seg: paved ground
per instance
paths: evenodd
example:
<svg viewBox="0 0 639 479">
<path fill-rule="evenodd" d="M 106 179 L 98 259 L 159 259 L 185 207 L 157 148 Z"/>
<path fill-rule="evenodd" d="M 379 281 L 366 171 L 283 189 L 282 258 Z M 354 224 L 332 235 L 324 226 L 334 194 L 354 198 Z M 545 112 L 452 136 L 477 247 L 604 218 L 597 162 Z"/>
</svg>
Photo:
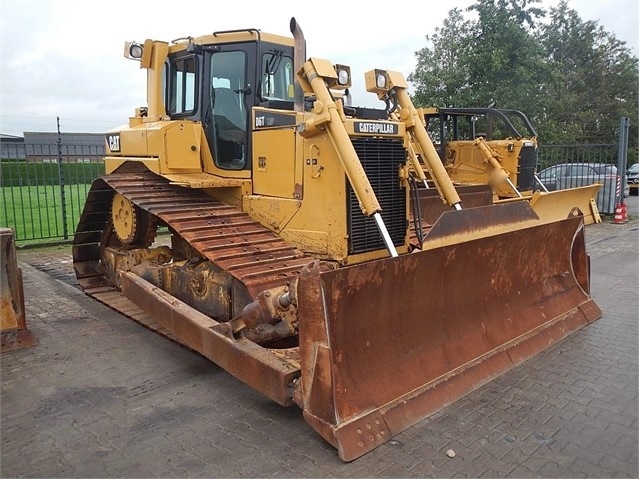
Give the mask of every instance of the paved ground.
<svg viewBox="0 0 639 479">
<path fill-rule="evenodd" d="M 360 459 L 347 464 L 305 423 L 298 408 L 280 408 L 202 357 L 164 339 L 85 296 L 74 285 L 69 247 L 19 250 L 18 257 L 24 276 L 27 322 L 40 344 L 35 347 L 1 355 L 1 426 L 0 477 L 12 477 L 438 477 L 638 477 L 638 424 L 639 220 L 634 219 L 625 225 L 612 224 L 610 220 L 587 228 L 587 242 L 592 261 L 593 296 L 604 312 L 603 318 L 410 429 Z M 456 452 L 454 459 L 445 455 L 448 448 Z"/>
</svg>

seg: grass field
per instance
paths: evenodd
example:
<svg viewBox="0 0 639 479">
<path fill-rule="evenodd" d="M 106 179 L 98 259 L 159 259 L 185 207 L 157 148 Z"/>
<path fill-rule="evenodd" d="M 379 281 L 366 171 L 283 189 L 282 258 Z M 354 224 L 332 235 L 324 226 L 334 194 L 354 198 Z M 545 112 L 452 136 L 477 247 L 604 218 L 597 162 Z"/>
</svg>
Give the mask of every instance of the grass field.
<svg viewBox="0 0 639 479">
<path fill-rule="evenodd" d="M 75 184 L 65 186 L 64 191 L 66 210 L 66 231 L 65 233 L 62 211 L 61 187 L 57 186 L 39 185 L 41 186 L 2 187 L 0 194 L 0 226 L 14 229 L 16 242 L 20 245 L 41 242 L 45 240 L 58 239 L 63 240 L 72 238 L 88 192 L 91 184 Z"/>
<path fill-rule="evenodd" d="M 2 159 L 0 162 L 0 184 L 2 187 L 29 186 L 58 186 L 60 183 L 60 172 L 64 178 L 63 184 L 70 185 L 91 183 L 93 179 L 104 174 L 104 164 L 98 161 L 90 163 L 63 163 L 61 171 L 58 164 L 54 162 L 48 163 L 43 163 L 19 161 L 11 161 Z"/>
</svg>

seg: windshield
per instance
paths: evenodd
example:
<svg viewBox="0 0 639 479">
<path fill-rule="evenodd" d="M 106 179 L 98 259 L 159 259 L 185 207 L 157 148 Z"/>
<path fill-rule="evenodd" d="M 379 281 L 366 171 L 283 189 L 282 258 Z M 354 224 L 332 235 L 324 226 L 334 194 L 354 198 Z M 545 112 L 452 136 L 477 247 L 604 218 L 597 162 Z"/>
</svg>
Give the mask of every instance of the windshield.
<svg viewBox="0 0 639 479">
<path fill-rule="evenodd" d="M 631 165 L 627 171 L 627 173 L 632 174 L 638 174 L 639 172 L 639 163 L 634 163 L 636 164 Z"/>
</svg>

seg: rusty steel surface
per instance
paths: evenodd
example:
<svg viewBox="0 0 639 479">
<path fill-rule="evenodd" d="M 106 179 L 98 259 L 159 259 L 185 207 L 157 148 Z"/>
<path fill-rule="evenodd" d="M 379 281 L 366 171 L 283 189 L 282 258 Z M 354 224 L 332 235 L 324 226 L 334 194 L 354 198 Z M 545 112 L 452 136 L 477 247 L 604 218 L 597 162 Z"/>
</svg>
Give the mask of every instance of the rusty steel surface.
<svg viewBox="0 0 639 479">
<path fill-rule="evenodd" d="M 157 320 L 159 324 L 177 337 L 181 343 L 198 352 L 246 383 L 278 403 L 287 406 L 293 404 L 289 392 L 292 388 L 294 380 L 299 377 L 299 365 L 297 357 L 297 348 L 292 348 L 286 352 L 264 348 L 243 338 L 233 339 L 226 334 L 226 324 L 221 324 L 132 273 L 126 272 L 122 274 L 124 294 L 134 302 L 144 311 Z"/>
<path fill-rule="evenodd" d="M 139 207 L 165 222 L 202 255 L 246 285 L 247 289 L 253 296 L 266 288 L 282 284 L 296 276 L 300 268 L 312 259 L 290 245 L 237 208 L 216 201 L 200 191 L 173 185 L 161 177 L 150 172 L 133 174 L 111 174 L 95 181 L 92 187 L 74 239 L 74 262 L 79 279 L 95 276 L 96 263 L 100 258 L 99 243 L 107 221 L 114 192 L 119 192 Z"/>
<path fill-rule="evenodd" d="M 451 211 L 451 207 L 444 203 L 441 198 L 437 189 L 433 188 L 426 189 L 419 187 L 417 191 L 420 222 L 423 234 L 428 233 L 431 226 L 438 221 L 442 214 Z M 458 194 L 461 199 L 461 205 L 463 209 L 492 205 L 493 201 L 493 195 L 490 186 L 486 185 L 474 185 L 472 186 L 456 186 Z M 416 232 L 414 223 L 411 219 L 410 226 L 410 243 L 419 247 L 419 241 Z"/>
<path fill-rule="evenodd" d="M 127 315 L 193 349 L 280 404 L 301 406 L 306 421 L 335 448 L 343 461 L 351 461 L 601 316 L 601 311 L 589 296 L 589 270 L 581 216 L 547 224 L 539 221 L 527 201 L 442 212 L 425 236 L 424 251 L 334 270 L 295 249 L 236 208 L 215 201 L 199 191 L 177 187 L 152 174 L 111 175 L 94 183 L 73 246 L 74 266 L 79 281 L 87 293 Z M 121 192 L 136 205 L 154 215 L 219 270 L 227 272 L 253 295 L 267 288 L 282 287 L 296 278 L 299 346 L 271 350 L 232 333 L 233 322 L 225 323 L 206 315 L 137 275 L 136 270 L 120 273 L 123 294 L 111 285 L 101 262 L 106 249 L 100 243 L 110 233 L 108 223 L 109 205 L 115 191 Z M 189 269 L 181 281 L 197 284 L 197 274 Z M 153 266 L 141 266 L 142 276 L 154 274 Z M 207 277 L 214 277 L 217 270 L 209 270 Z"/>
<path fill-rule="evenodd" d="M 337 447 L 343 460 L 351 460 L 387 441 L 395 434 L 478 387 L 601 316 L 601 312 L 580 283 L 587 268 L 581 218 L 573 218 L 562 222 L 538 225 L 389 259 L 323 273 L 306 271 L 300 276 L 300 299 L 309 298 L 309 309 L 300 302 L 300 312 L 312 324 L 307 328 L 300 327 L 300 346 L 317 352 L 308 354 L 302 349 L 302 378 L 306 387 L 318 390 L 305 393 L 305 417 Z"/>
<path fill-rule="evenodd" d="M 441 199 L 436 188 L 425 189 L 427 188 L 419 188 L 418 191 L 422 219 L 430 224 L 434 224 L 443 212 L 448 211 L 452 208 L 444 203 Z M 475 185 L 471 186 L 456 186 L 457 191 L 460 198 L 462 208 L 470 208 L 491 205 L 493 196 L 490 186 L 486 185 Z"/>
<path fill-rule="evenodd" d="M 31 332 L 27 329 L 19 330 L 3 331 L 0 333 L 1 343 L 1 352 L 6 352 L 31 347 L 37 345 L 37 341 Z"/>
<path fill-rule="evenodd" d="M 0 320 L 1 352 L 9 351 L 34 346 L 37 342 L 27 327 L 24 303 L 24 291 L 21 271 L 17 264 L 14 231 L 9 228 L 0 228 Z"/>
<path fill-rule="evenodd" d="M 169 226 L 174 234 L 178 235 L 214 266 L 239 282 L 244 289 L 240 292 L 236 285 L 232 295 L 236 301 L 244 297 L 249 299 L 266 288 L 283 285 L 295 278 L 302 266 L 312 259 L 289 245 L 238 209 L 216 201 L 200 191 L 170 185 L 168 181 L 151 173 L 108 175 L 95 181 L 91 189 L 75 235 L 73 249 L 74 268 L 80 285 L 87 294 L 152 329 L 200 353 L 275 401 L 284 405 L 292 405 L 292 380 L 299 376 L 298 348 L 282 349 L 268 349 L 246 340 L 235 339 L 224 333 L 226 326 L 186 304 L 118 265 L 128 263 L 128 253 L 103 245 L 111 234 L 109 220 L 112 199 L 116 192 Z M 168 286 L 176 288 L 192 287 L 198 277 L 189 280 L 188 272 L 185 280 L 175 279 Z M 156 233 L 150 232 L 140 245 L 148 247 Z M 153 267 L 136 267 L 148 275 Z M 114 285 L 121 278 L 122 292 Z"/>
</svg>

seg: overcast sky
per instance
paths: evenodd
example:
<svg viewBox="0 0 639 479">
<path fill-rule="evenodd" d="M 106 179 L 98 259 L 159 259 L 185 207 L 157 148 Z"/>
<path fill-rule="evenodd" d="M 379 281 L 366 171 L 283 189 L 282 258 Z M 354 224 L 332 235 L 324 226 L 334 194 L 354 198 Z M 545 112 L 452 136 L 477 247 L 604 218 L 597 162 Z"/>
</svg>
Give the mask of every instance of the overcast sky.
<svg viewBox="0 0 639 479">
<path fill-rule="evenodd" d="M 169 41 L 184 36 L 197 36 L 219 30 L 254 28 L 267 32 L 289 36 L 289 19 L 294 16 L 305 34 L 308 55 L 351 66 L 354 79 L 353 105 L 382 107 L 375 96 L 364 91 L 363 76 L 366 70 L 381 68 L 400 71 L 406 76 L 415 69 L 415 52 L 426 45 L 425 36 L 434 32 L 454 6 L 462 9 L 476 2 L 467 0 L 389 2 L 386 10 L 379 8 L 384 3 L 355 1 L 325 3 L 270 0 L 241 0 L 237 1 L 199 0 L 170 2 L 163 0 L 96 0 L 0 0 L 1 39 L 0 44 L 0 134 L 20 135 L 25 131 L 55 131 L 58 116 L 62 132 L 102 132 L 125 123 L 136 107 L 146 105 L 145 75 L 137 62 L 125 59 L 122 54 L 124 41 L 152 39 Z M 577 11 L 583 20 L 596 20 L 607 30 L 623 41 L 639 56 L 639 0 L 569 0 L 569 6 Z M 556 1 L 544 0 L 545 5 L 556 5 Z"/>
</svg>

